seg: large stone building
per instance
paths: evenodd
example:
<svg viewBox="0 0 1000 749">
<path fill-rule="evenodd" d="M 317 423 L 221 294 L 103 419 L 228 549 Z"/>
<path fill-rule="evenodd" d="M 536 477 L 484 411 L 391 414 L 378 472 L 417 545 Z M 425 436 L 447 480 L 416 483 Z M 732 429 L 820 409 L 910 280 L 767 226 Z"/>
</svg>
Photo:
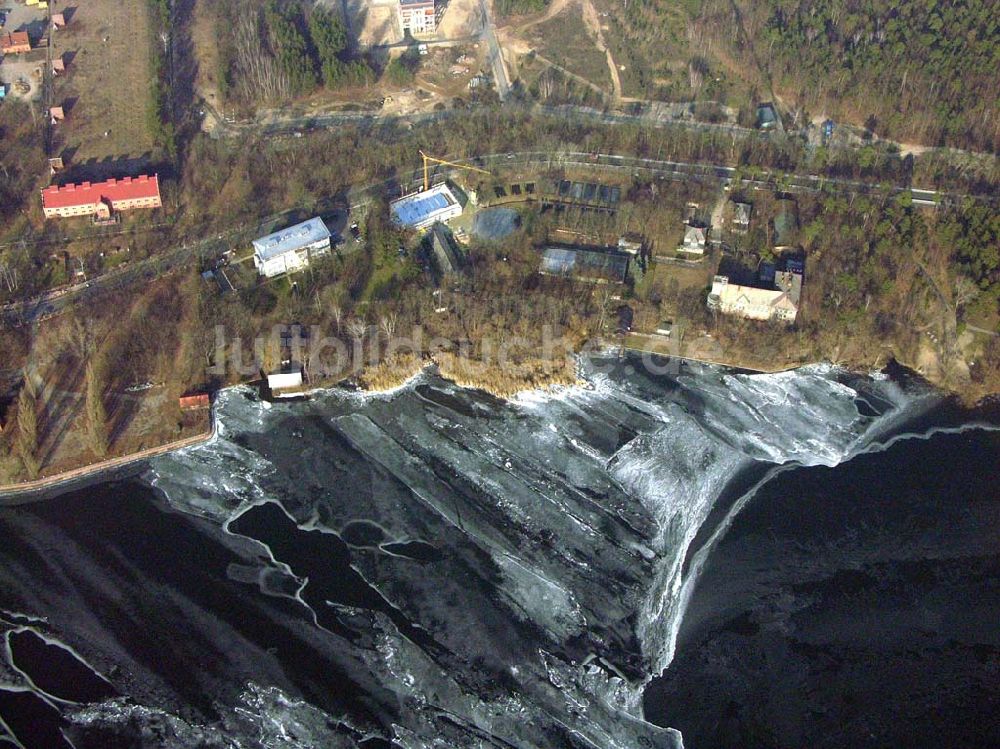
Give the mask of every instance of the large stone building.
<svg viewBox="0 0 1000 749">
<path fill-rule="evenodd" d="M 328 254 L 331 246 L 331 233 L 321 218 L 315 217 L 306 221 L 260 238 L 253 241 L 254 253 L 254 263 L 260 275 L 272 277 L 297 271 L 307 267 L 314 258 Z"/>
<path fill-rule="evenodd" d="M 85 216 L 93 216 L 100 220 L 110 219 L 113 213 L 126 210 L 159 208 L 162 204 L 157 175 L 140 175 L 135 178 L 127 177 L 120 180 L 112 179 L 98 183 L 84 182 L 80 184 L 71 183 L 61 186 L 52 186 L 41 190 L 43 213 L 46 218 Z"/>
<path fill-rule="evenodd" d="M 724 313 L 757 320 L 778 321 L 792 323 L 796 318 L 801 294 L 802 276 L 800 272 L 786 270 L 775 273 L 775 289 L 770 289 L 747 286 L 730 283 L 728 276 L 715 275 L 707 302 L 709 307 Z"/>
<path fill-rule="evenodd" d="M 437 20 L 435 0 L 399 0 L 398 8 L 400 25 L 404 31 L 408 31 L 413 35 L 431 33 L 436 30 Z"/>
</svg>

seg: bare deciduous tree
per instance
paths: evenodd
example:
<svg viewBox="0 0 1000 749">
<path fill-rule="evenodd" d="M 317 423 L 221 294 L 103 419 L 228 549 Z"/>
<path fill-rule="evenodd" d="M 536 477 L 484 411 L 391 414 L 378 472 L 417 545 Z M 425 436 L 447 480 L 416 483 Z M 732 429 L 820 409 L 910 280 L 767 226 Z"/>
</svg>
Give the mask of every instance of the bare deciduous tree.
<svg viewBox="0 0 1000 749">
<path fill-rule="evenodd" d="M 365 336 L 368 330 L 368 325 L 364 320 L 357 318 L 353 318 L 347 322 L 346 328 L 348 333 L 354 340 L 362 340 Z"/>
<path fill-rule="evenodd" d="M 398 322 L 398 316 L 395 312 L 391 312 L 380 317 L 380 327 L 387 340 L 391 340 L 393 338 Z"/>
</svg>

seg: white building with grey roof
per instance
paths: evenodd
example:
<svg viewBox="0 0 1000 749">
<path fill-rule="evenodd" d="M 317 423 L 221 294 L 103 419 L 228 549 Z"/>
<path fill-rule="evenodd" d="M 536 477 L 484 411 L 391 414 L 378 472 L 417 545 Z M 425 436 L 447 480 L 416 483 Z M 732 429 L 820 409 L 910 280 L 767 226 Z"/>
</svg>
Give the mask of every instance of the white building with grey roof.
<svg viewBox="0 0 1000 749">
<path fill-rule="evenodd" d="M 260 275 L 268 277 L 273 277 L 298 271 L 308 266 L 314 258 L 328 254 L 331 246 L 331 233 L 321 218 L 315 217 L 306 221 L 260 238 L 253 241 L 254 253 L 254 263 Z"/>
</svg>

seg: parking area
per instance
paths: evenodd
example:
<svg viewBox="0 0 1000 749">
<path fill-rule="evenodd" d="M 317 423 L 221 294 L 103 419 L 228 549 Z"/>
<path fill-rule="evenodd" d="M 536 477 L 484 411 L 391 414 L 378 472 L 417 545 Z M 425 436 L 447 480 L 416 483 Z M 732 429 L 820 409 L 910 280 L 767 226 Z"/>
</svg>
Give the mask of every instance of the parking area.
<svg viewBox="0 0 1000 749">
<path fill-rule="evenodd" d="M 36 6 L 29 6 L 22 3 L 17 3 L 9 1 L 0 7 L 0 16 L 3 20 L 2 32 L 27 31 L 32 41 L 34 47 L 46 31 L 47 11 Z"/>
<path fill-rule="evenodd" d="M 2 22 L 0 33 L 26 31 L 34 48 L 31 52 L 3 56 L 0 65 L 0 82 L 6 84 L 5 96 L 26 100 L 36 100 L 41 94 L 42 73 L 45 60 L 45 51 L 38 46 L 46 31 L 47 11 L 34 6 L 29 6 L 18 3 L 10 3 L 0 7 L 0 18 Z"/>
</svg>

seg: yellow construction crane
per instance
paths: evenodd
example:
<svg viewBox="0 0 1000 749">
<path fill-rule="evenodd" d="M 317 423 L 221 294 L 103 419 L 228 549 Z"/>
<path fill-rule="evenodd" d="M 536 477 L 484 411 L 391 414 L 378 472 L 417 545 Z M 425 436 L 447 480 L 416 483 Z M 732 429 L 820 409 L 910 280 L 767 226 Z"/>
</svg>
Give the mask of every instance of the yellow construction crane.
<svg viewBox="0 0 1000 749">
<path fill-rule="evenodd" d="M 429 168 L 429 164 L 432 163 L 477 172 L 483 174 L 489 175 L 490 172 L 476 167 L 450 162 L 430 156 L 425 153 L 421 150 L 419 152 L 423 160 L 423 182 L 425 191 L 430 189 Z"/>
</svg>

